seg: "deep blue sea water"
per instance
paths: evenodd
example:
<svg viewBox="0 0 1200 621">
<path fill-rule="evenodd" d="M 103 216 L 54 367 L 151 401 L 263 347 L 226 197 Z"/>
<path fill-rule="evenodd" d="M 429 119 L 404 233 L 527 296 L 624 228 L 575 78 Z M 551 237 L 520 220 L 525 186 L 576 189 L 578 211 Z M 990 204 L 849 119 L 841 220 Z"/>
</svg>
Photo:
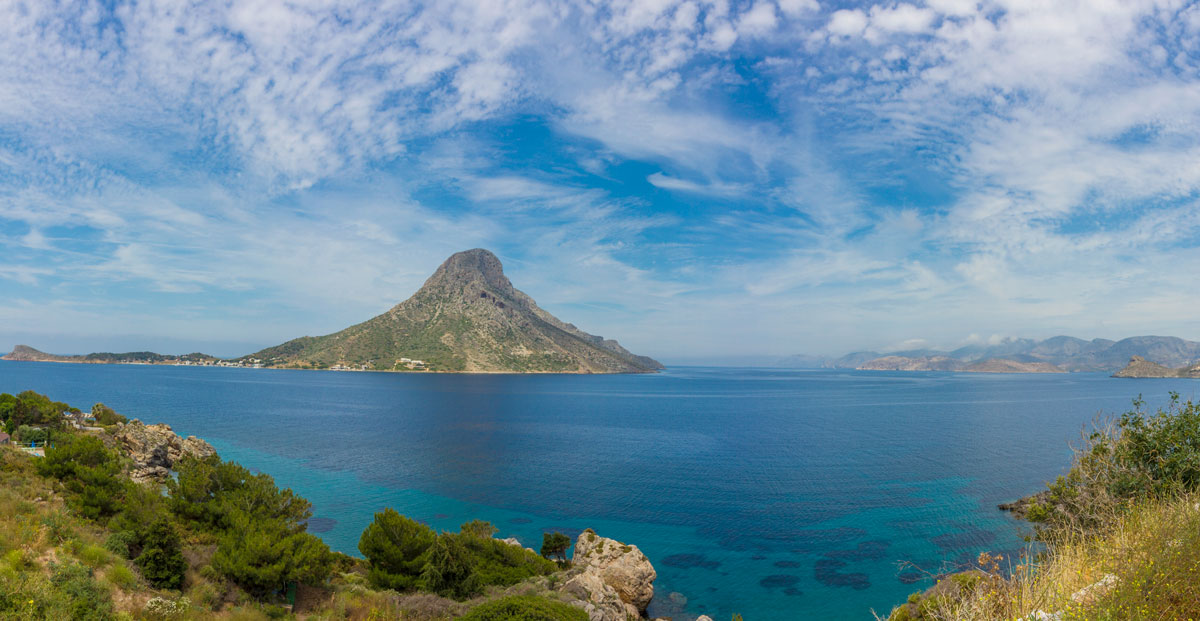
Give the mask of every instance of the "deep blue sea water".
<svg viewBox="0 0 1200 621">
<path fill-rule="evenodd" d="M 1164 403 L 1170 389 L 1191 397 L 1200 383 L 1187 380 L 1119 380 L 1099 374 L 1012 375 L 709 368 L 679 368 L 650 376 L 487 376 L 320 372 L 155 366 L 0 362 L 0 392 L 32 389 L 84 408 L 100 400 L 126 415 L 206 438 L 227 458 L 269 474 L 314 502 L 313 528 L 334 548 L 355 555 L 358 536 L 376 511 L 388 506 L 443 530 L 480 517 L 537 549 L 543 530 L 574 532 L 587 528 L 642 548 L 659 571 L 652 613 L 687 619 L 704 612 L 721 621 L 740 611 L 748 621 L 811 619 L 869 619 L 871 609 L 884 613 L 930 580 L 903 561 L 932 573 L 985 551 L 1020 552 L 1022 527 L 994 506 L 1036 490 L 1068 466 L 1068 445 L 1097 414 L 1123 412 L 1140 392 L 1154 406 Z"/>
</svg>

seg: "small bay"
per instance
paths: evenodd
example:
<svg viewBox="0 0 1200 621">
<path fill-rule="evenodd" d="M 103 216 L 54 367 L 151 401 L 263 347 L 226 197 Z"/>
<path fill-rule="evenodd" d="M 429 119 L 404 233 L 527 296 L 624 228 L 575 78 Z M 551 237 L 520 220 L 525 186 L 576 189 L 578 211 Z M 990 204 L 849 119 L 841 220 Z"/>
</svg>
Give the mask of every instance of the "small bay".
<svg viewBox="0 0 1200 621">
<path fill-rule="evenodd" d="M 870 618 L 932 582 L 929 575 L 989 551 L 1013 556 L 1021 551 L 1023 526 L 996 510 L 995 505 L 1035 491 L 1069 466 L 1069 445 L 1098 413 L 1123 412 L 1140 392 L 1156 407 L 1174 390 L 1191 397 L 1198 384 L 1188 380 L 1120 380 L 1100 374 L 1006 375 L 680 367 L 652 375 L 447 375 L 292 371 L 190 367 L 0 362 L 0 392 L 31 389 L 84 408 L 100 400 L 131 418 L 164 423 L 210 441 L 224 457 L 269 474 L 314 502 L 311 529 L 340 551 L 355 555 L 358 536 L 376 511 L 388 506 L 444 530 L 479 517 L 536 549 L 546 529 L 575 533 L 585 528 L 641 547 L 660 572 L 651 613 L 681 619 L 705 612 L 720 621 L 739 611 L 749 621 Z"/>
</svg>

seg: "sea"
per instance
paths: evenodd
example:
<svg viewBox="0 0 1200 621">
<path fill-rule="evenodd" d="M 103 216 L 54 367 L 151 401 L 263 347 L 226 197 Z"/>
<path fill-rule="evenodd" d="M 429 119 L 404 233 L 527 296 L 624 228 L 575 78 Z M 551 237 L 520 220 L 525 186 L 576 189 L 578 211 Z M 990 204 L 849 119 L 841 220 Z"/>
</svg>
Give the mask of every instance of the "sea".
<svg viewBox="0 0 1200 621">
<path fill-rule="evenodd" d="M 747 621 L 874 618 L 932 583 L 940 573 L 969 566 L 982 551 L 1001 554 L 1014 566 L 1028 549 L 1028 529 L 995 506 L 1039 490 L 1069 467 L 1071 445 L 1094 419 L 1127 411 L 1140 393 L 1152 408 L 1165 403 L 1171 390 L 1191 398 L 1200 383 L 1181 379 L 1114 379 L 1102 374 L 990 374 L 682 367 L 647 375 L 474 375 L 309 371 L 169 366 L 0 362 L 0 392 L 31 389 L 84 409 L 102 401 L 128 417 L 170 424 L 178 434 L 201 436 L 226 458 L 272 476 L 314 503 L 309 529 L 338 551 L 357 556 L 357 539 L 374 514 L 387 506 L 444 531 L 479 518 L 536 550 L 545 531 L 575 535 L 584 529 L 640 547 L 658 571 L 651 614 L 683 621 L 704 613 L 722 621 L 739 612 Z"/>
</svg>

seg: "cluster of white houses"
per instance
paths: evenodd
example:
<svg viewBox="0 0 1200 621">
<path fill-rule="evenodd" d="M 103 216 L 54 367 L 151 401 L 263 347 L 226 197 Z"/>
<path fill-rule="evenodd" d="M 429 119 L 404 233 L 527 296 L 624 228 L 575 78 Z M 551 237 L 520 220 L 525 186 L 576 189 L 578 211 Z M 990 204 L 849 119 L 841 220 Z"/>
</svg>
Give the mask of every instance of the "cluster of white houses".
<svg viewBox="0 0 1200 621">
<path fill-rule="evenodd" d="M 373 369 L 374 361 L 367 361 L 369 362 L 356 365 L 350 365 L 339 363 L 329 367 L 330 370 L 349 371 L 365 371 Z M 425 370 L 427 367 L 425 361 L 407 358 L 400 358 L 395 362 L 395 367 L 404 367 L 411 370 Z"/>
<path fill-rule="evenodd" d="M 261 360 L 257 359 L 249 359 L 245 360 L 201 360 L 197 361 L 191 360 L 179 360 L 174 364 L 185 366 L 213 366 L 228 367 L 251 368 L 262 368 L 263 364 Z"/>
</svg>

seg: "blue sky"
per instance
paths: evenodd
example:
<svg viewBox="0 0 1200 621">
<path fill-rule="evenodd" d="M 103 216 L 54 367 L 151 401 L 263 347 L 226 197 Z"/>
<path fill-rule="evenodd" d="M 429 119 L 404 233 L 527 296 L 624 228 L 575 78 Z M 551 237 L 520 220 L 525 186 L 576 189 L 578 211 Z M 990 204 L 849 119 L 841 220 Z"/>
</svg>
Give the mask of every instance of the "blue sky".
<svg viewBox="0 0 1200 621">
<path fill-rule="evenodd" d="M 589 2 L 529 0 L 419 3 L 379 1 L 54 2 L 0 2 L 0 340 L 65 353 L 141 349 L 239 354 L 301 335 L 327 333 L 372 316 L 409 296 L 447 255 L 479 245 L 499 254 L 513 282 L 562 319 L 666 360 L 955 345 L 1007 336 L 1123 337 L 1143 333 L 1200 338 L 1200 6 L 1176 1 L 969 1 L 855 3 L 812 0 Z"/>
</svg>

